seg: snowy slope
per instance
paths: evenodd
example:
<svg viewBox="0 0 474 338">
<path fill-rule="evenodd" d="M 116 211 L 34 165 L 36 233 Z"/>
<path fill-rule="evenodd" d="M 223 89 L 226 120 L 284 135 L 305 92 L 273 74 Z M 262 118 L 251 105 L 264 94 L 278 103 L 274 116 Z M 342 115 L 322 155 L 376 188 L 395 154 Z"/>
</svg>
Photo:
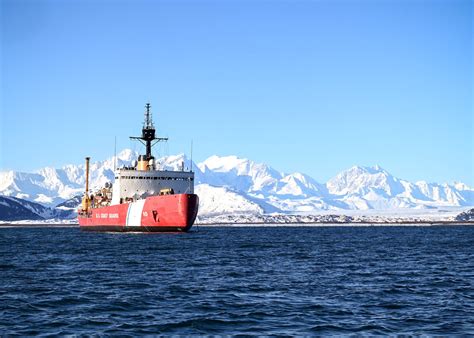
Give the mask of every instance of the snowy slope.
<svg viewBox="0 0 474 338">
<path fill-rule="evenodd" d="M 64 219 L 75 218 L 76 216 L 75 211 L 68 208 L 50 208 L 37 203 L 14 197 L 0 196 L 0 221 L 13 221 L 29 219 L 30 220 L 40 220 L 57 218 Z"/>
<path fill-rule="evenodd" d="M 204 183 L 220 186 L 226 186 L 238 191 L 264 196 L 274 195 L 278 195 L 300 197 L 305 197 L 319 195 L 325 191 L 325 187 L 321 185 L 311 178 L 303 174 L 297 173 L 287 175 L 272 168 L 264 164 L 254 162 L 247 159 L 242 159 L 235 156 L 219 157 L 214 155 L 198 165 L 202 173 L 202 179 Z"/>
<path fill-rule="evenodd" d="M 421 182 L 413 183 L 395 177 L 379 166 L 371 167 L 365 167 L 355 166 L 342 172 L 327 182 L 327 188 L 329 193 L 333 195 L 333 199 L 338 199 L 347 204 L 350 209 L 382 209 L 405 208 L 428 208 L 446 206 L 469 206 L 474 204 L 473 194 L 474 190 L 463 184 L 453 185 Z"/>
<path fill-rule="evenodd" d="M 205 184 L 196 185 L 195 193 L 200 197 L 199 208 L 199 213 L 208 215 L 229 214 L 247 213 L 258 214 L 264 214 L 264 209 L 258 204 L 251 201 L 243 195 L 232 191 L 225 187 L 215 187 Z"/>
<path fill-rule="evenodd" d="M 225 186 L 232 187 L 239 191 L 251 192 L 252 191 L 264 191 L 271 190 L 277 181 L 282 178 L 282 174 L 271 168 L 263 164 L 258 164 L 246 159 L 241 159 L 235 156 L 220 157 L 216 156 L 211 156 L 203 162 L 197 165 L 203 174 L 203 182 L 219 186 Z"/>
<path fill-rule="evenodd" d="M 9 171 L 5 172 L 0 172 L 0 194 L 19 198 L 39 203 L 52 207 L 79 194 L 83 193 L 85 182 L 85 164 L 79 165 L 67 165 L 60 169 L 49 168 L 49 167 L 41 169 L 34 173 L 26 173 Z M 92 162 L 90 170 L 91 174 L 91 179 L 90 183 L 92 188 L 103 186 L 106 182 L 113 181 L 114 156 L 108 160 L 96 162 Z M 129 165 L 131 161 L 137 158 L 137 153 L 127 149 L 118 154 L 117 159 L 118 166 Z"/>
<path fill-rule="evenodd" d="M 267 165 L 234 156 L 212 156 L 197 165 L 192 163 L 184 154 L 162 157 L 156 161 L 160 169 L 175 170 L 192 167 L 195 172 L 196 191 L 200 197 L 200 214 L 250 213 L 255 214 L 276 213 L 305 213 L 309 214 L 326 210 L 362 210 L 425 209 L 474 205 L 474 189 L 462 183 L 448 184 L 429 183 L 422 181 L 414 183 L 395 177 L 379 166 L 371 167 L 355 166 L 340 173 L 323 185 L 303 173 L 283 173 Z M 84 165 L 66 165 L 61 169 L 45 168 L 33 173 L 9 172 L 0 172 L 0 194 L 39 203 L 52 208 L 68 200 L 62 209 L 72 208 L 81 201 L 77 197 L 83 194 L 85 178 Z M 113 157 L 106 160 L 91 162 L 91 188 L 96 188 L 114 179 L 113 171 L 115 159 Z M 126 149 L 117 155 L 117 167 L 130 165 L 138 156 L 136 152 Z"/>
<path fill-rule="evenodd" d="M 0 195 L 0 221 L 12 221 L 29 219 L 30 220 L 40 220 L 45 219 L 33 211 L 29 208 L 23 205 L 20 200 L 13 198 L 5 197 Z M 38 207 L 44 207 L 38 204 Z"/>
</svg>

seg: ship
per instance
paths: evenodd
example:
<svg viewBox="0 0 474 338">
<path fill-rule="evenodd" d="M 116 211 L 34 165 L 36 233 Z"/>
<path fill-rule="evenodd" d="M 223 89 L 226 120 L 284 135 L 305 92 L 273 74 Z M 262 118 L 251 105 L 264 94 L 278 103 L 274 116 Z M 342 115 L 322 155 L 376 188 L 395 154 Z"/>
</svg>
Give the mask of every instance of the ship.
<svg viewBox="0 0 474 338">
<path fill-rule="evenodd" d="M 194 173 L 192 169 L 192 161 L 189 169 L 184 167 L 184 163 L 176 170 L 164 170 L 152 155 L 152 147 L 159 142 L 166 142 L 168 138 L 156 137 L 156 130 L 152 120 L 151 106 L 148 102 L 145 107 L 145 116 L 141 136 L 137 137 L 133 136 L 129 139 L 140 141 L 145 147 L 145 155 L 138 155 L 138 160 L 132 162 L 130 166 L 123 166 L 114 170 L 114 182 L 108 182 L 101 188 L 95 191 L 89 191 L 89 181 L 90 157 L 85 158 L 86 175 L 85 192 L 78 210 L 78 220 L 81 230 L 95 231 L 138 232 L 186 232 L 190 230 L 197 216 L 199 203 L 199 198 L 194 192 Z"/>
</svg>

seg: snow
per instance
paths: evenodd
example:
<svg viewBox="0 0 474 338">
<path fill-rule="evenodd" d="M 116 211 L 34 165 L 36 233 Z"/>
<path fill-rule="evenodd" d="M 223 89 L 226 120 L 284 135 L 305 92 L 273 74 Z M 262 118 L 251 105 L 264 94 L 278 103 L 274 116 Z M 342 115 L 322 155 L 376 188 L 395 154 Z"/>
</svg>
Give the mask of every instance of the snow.
<svg viewBox="0 0 474 338">
<path fill-rule="evenodd" d="M 265 164 L 234 156 L 220 156 L 214 155 L 199 164 L 192 163 L 184 154 L 179 154 L 156 159 L 158 168 L 168 170 L 179 170 L 184 162 L 185 169 L 192 166 L 195 173 L 195 191 L 200 197 L 200 208 L 199 215 L 203 217 L 234 214 L 242 215 L 246 214 L 261 215 L 270 213 L 289 214 L 295 213 L 314 214 L 330 212 L 362 210 L 367 213 L 373 210 L 380 210 L 386 213 L 396 210 L 413 212 L 439 210 L 449 207 L 460 208 L 474 205 L 474 189 L 461 182 L 450 184 L 429 183 L 422 181 L 414 183 L 395 177 L 379 166 L 370 167 L 354 166 L 338 174 L 326 183 L 320 183 L 304 173 L 283 173 Z M 44 168 L 32 173 L 26 173 L 10 171 L 0 172 L 0 194 L 39 202 L 50 208 L 83 193 L 85 181 L 85 165 L 69 165 L 58 169 Z M 126 148 L 115 157 L 91 163 L 91 188 L 94 189 L 114 180 L 113 168 L 116 161 L 117 167 L 128 166 L 139 154 Z"/>
<path fill-rule="evenodd" d="M 224 187 L 215 187 L 205 184 L 201 184 L 195 187 L 195 193 L 200 196 L 199 209 L 199 213 L 205 215 L 232 214 L 242 214 L 254 213 L 259 214 L 263 213 L 263 209 L 257 204 L 248 200 L 243 196 Z"/>
<path fill-rule="evenodd" d="M 74 226 L 79 226 L 77 222 L 77 219 L 64 219 L 52 218 L 54 219 L 38 220 L 30 220 L 8 221 L 0 221 L 0 229 L 2 228 L 6 228 L 5 224 L 6 225 L 40 225 L 46 226 L 49 225 L 53 225 Z"/>
<path fill-rule="evenodd" d="M 467 210 L 460 208 L 449 208 L 442 210 L 436 210 L 432 209 L 426 210 L 400 209 L 387 211 L 375 210 L 355 210 L 323 211 L 316 214 L 247 214 L 243 215 L 233 214 L 209 215 L 198 215 L 197 224 L 207 225 L 232 224 L 258 224 L 263 225 L 273 224 L 304 226 L 312 225 L 329 226 L 351 226 L 355 225 L 366 226 L 396 226 L 405 225 L 409 226 L 416 225 L 430 225 L 439 222 L 454 222 L 459 213 Z"/>
<path fill-rule="evenodd" d="M 43 194 L 39 194 L 37 198 L 33 201 L 44 204 L 51 204 L 53 200 L 52 198 L 47 196 Z"/>
</svg>

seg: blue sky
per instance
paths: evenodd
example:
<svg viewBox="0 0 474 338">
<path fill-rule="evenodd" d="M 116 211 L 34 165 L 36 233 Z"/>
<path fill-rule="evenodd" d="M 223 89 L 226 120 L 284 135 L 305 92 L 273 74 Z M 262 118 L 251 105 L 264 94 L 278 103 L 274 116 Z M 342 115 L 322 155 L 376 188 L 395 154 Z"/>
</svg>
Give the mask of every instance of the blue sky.
<svg viewBox="0 0 474 338">
<path fill-rule="evenodd" d="M 139 135 L 145 103 L 150 100 L 159 134 L 171 137 L 167 149 L 169 154 L 189 152 L 191 138 L 194 143 L 194 159 L 198 162 L 214 154 L 227 155 L 233 154 L 266 163 L 285 172 L 301 171 L 322 182 L 352 165 L 380 165 L 396 176 L 414 181 L 423 179 L 440 182 L 463 181 L 474 186 L 473 65 L 473 3 L 469 1 L 162 1 L 45 1 L 3 0 L 1 9 L 2 73 L 0 168 L 27 171 L 46 166 L 58 167 L 70 163 L 82 163 L 84 156 L 103 159 L 113 154 L 115 135 L 119 148 L 142 149 L 129 141 L 128 136 Z"/>
</svg>

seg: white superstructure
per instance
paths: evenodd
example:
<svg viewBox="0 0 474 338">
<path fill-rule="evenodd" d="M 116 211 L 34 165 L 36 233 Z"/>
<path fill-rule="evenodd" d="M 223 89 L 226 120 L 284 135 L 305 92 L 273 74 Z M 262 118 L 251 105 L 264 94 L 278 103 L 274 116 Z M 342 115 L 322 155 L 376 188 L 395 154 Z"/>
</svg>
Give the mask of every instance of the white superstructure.
<svg viewBox="0 0 474 338">
<path fill-rule="evenodd" d="M 172 194 L 194 194 L 194 172 L 190 171 L 185 171 L 139 170 L 135 168 L 121 168 L 116 171 L 115 178 L 115 182 L 113 186 L 112 201 L 112 205 L 122 203 L 127 200 L 136 200 L 144 198 L 148 196 L 171 193 Z"/>
</svg>

